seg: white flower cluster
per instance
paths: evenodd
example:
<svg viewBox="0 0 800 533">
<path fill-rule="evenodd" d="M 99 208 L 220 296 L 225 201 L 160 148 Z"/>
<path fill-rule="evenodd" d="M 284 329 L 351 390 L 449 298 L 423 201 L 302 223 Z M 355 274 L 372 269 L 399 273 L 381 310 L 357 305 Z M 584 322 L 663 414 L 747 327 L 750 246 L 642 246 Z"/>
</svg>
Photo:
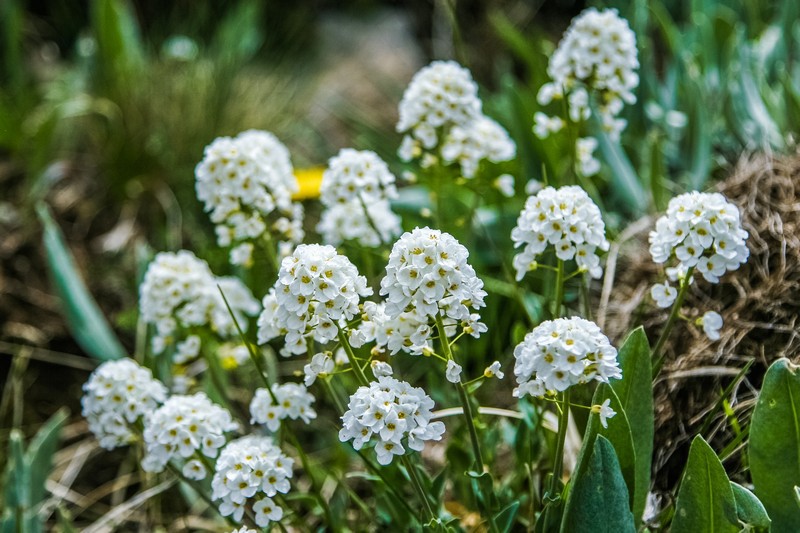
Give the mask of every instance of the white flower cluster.
<svg viewBox="0 0 800 533">
<path fill-rule="evenodd" d="M 485 116 L 481 116 L 465 126 L 453 126 L 446 138 L 441 148 L 441 156 L 447 163 L 458 162 L 460 166 L 462 175 L 466 178 L 473 178 L 477 172 L 480 162 L 485 159 L 495 163 L 512 160 L 516 154 L 516 146 L 507 133 L 497 122 Z"/>
<path fill-rule="evenodd" d="M 82 414 L 88 421 L 89 428 L 99 441 L 100 446 L 109 450 L 126 444 L 134 437 L 129 427 L 142 417 L 152 412 L 167 398 L 167 388 L 153 377 L 150 370 L 139 365 L 131 359 L 125 358 L 118 360 L 105 362 L 94 371 L 83 387 L 84 395 L 81 400 Z"/>
<path fill-rule="evenodd" d="M 590 7 L 574 19 L 559 44 L 548 65 L 548 73 L 553 81 L 542 86 L 537 98 L 541 105 L 547 105 L 554 99 L 566 96 L 571 120 L 578 122 L 587 119 L 591 113 L 589 105 L 589 91 L 598 93 L 598 113 L 605 129 L 614 137 L 618 137 L 627 122 L 617 117 L 626 103 L 631 104 L 637 100 L 632 91 L 639 85 L 636 37 L 625 19 L 621 18 L 615 9 L 598 10 Z M 558 130 L 548 125 L 539 127 L 537 134 Z"/>
<path fill-rule="evenodd" d="M 374 248 L 379 246 L 383 243 L 390 242 L 402 232 L 401 220 L 392 210 L 389 202 L 385 200 L 362 204 L 359 200 L 349 202 L 333 204 L 323 211 L 316 229 L 322 237 L 323 243 L 337 246 L 346 241 L 354 241 L 361 246 Z"/>
<path fill-rule="evenodd" d="M 667 274 L 674 281 L 684 277 L 690 269 L 696 269 L 708 282 L 717 283 L 726 272 L 738 269 L 749 257 L 749 250 L 745 244 L 749 234 L 742 228 L 738 207 L 728 202 L 720 193 L 701 193 L 696 191 L 677 196 L 670 201 L 666 214 L 657 220 L 655 230 L 650 232 L 649 238 L 651 255 L 656 263 L 664 263 L 675 257 L 678 262 L 678 267 Z M 660 307 L 669 307 L 675 300 L 678 291 L 667 282 L 652 287 L 651 294 Z"/>
<path fill-rule="evenodd" d="M 231 516 L 237 523 L 242 521 L 246 506 L 250 501 L 255 512 L 255 522 L 260 527 L 265 528 L 272 522 L 280 520 L 284 510 L 271 499 L 278 493 L 286 494 L 290 488 L 289 480 L 293 475 L 293 460 L 284 454 L 269 437 L 250 435 L 231 441 L 221 452 L 215 466 L 215 472 L 211 483 L 213 500 L 221 500 L 220 509 L 221 516 Z"/>
<path fill-rule="evenodd" d="M 337 253 L 335 248 L 329 245 L 305 244 L 297 247 L 292 255 L 283 259 L 276 284 L 265 297 L 263 302 L 264 308 L 258 320 L 258 339 L 261 344 L 281 335 L 285 335 L 285 344 L 281 352 L 284 356 L 307 353 L 306 335 L 311 335 L 319 343 L 326 343 L 337 337 L 339 329 L 359 313 L 359 299 L 372 294 L 365 277 L 359 275 L 355 266 L 344 256 Z"/>
<path fill-rule="evenodd" d="M 405 454 L 404 444 L 413 450 L 422 451 L 427 440 L 440 440 L 445 428 L 442 422 L 431 422 L 431 410 L 434 406 L 433 400 L 420 388 L 413 387 L 407 383 L 388 376 L 384 376 L 366 386 L 362 386 L 351 396 L 347 410 L 342 417 L 343 427 L 338 435 L 342 442 L 352 440 L 354 449 L 359 450 L 375 436 L 375 449 L 378 463 L 386 465 L 392 462 L 394 456 Z"/>
<path fill-rule="evenodd" d="M 515 247 L 524 246 L 523 250 L 513 258 L 517 281 L 521 280 L 528 271 L 536 267 L 536 259 L 550 244 L 554 247 L 556 256 L 562 260 L 575 260 L 578 266 L 596 279 L 603 275 L 597 250 L 605 251 L 609 249 L 609 244 L 605 237 L 605 226 L 599 209 L 584 190 L 577 186 L 566 186 L 558 189 L 547 187 L 527 199 L 526 203 L 511 234 Z"/>
<path fill-rule="evenodd" d="M 182 363 L 197 355 L 200 349 L 200 337 L 185 334 L 207 326 L 221 337 L 228 337 L 237 333 L 230 313 L 219 291 L 223 291 L 237 320 L 243 328 L 247 325 L 246 315 L 253 316 L 259 311 L 258 302 L 243 283 L 235 278 L 214 276 L 207 264 L 189 251 L 183 250 L 176 253 L 168 252 L 159 253 L 149 265 L 140 288 L 140 312 L 145 322 L 155 325 L 156 331 L 151 344 L 156 355 L 162 353 L 167 345 L 176 344 L 175 362 Z M 185 335 L 183 342 L 178 342 L 178 337 Z"/>
<path fill-rule="evenodd" d="M 380 294 L 386 297 L 385 314 L 394 320 L 405 313 L 419 324 L 428 324 L 429 320 L 441 314 L 442 318 L 458 322 L 471 322 L 474 334 L 486 328 L 477 321 L 478 315 L 470 312 L 471 308 L 476 309 L 483 307 L 486 293 L 483 289 L 483 284 L 467 261 L 469 253 L 454 237 L 447 233 L 425 227 L 415 229 L 402 235 L 392 248 L 385 276 L 382 280 Z"/>
<path fill-rule="evenodd" d="M 235 137 L 219 137 L 204 149 L 204 157 L 195 170 L 197 195 L 210 213 L 211 220 L 216 224 L 217 240 L 220 246 L 238 245 L 230 251 L 233 264 L 249 265 L 253 248 L 252 241 L 271 229 L 279 234 L 281 239 L 291 243 L 301 242 L 304 236 L 302 228 L 303 209 L 300 203 L 292 203 L 291 197 L 299 188 L 286 147 L 273 134 L 264 131 L 248 130 Z"/>
<path fill-rule="evenodd" d="M 314 355 L 309 363 L 304 366 L 304 386 L 309 387 L 315 382 L 317 378 L 325 378 L 333 372 L 336 364 L 330 353 L 321 352 Z"/>
<path fill-rule="evenodd" d="M 281 420 L 288 418 L 293 420 L 302 419 L 307 425 L 311 420 L 316 418 L 317 414 L 313 408 L 314 398 L 303 385 L 295 383 L 276 384 L 271 385 L 272 394 L 265 388 L 256 389 L 255 395 L 250 405 L 250 411 L 252 418 L 251 423 L 265 424 L 270 431 L 274 432 L 279 429 Z"/>
<path fill-rule="evenodd" d="M 546 321 L 534 328 L 514 350 L 515 363 L 514 372 L 519 387 L 513 390 L 513 396 L 521 398 L 528 394 L 535 397 L 541 397 L 550 391 L 562 392 L 573 385 L 586 383 L 593 380 L 607 383 L 610 378 L 622 378 L 617 359 L 617 351 L 595 323 L 579 317 L 573 317 Z"/>
<path fill-rule="evenodd" d="M 199 452 L 208 457 L 215 457 L 218 450 L 227 442 L 224 433 L 238 429 L 238 425 L 227 410 L 213 403 L 202 391 L 193 395 L 178 395 L 170 397 L 163 405 L 145 418 L 143 437 L 147 453 L 142 461 L 142 468 L 148 472 L 161 472 L 170 460 L 179 457 L 186 459 Z M 188 462 L 183 472 L 195 479 L 202 479 L 206 476 L 205 468 L 197 460 Z"/>
<path fill-rule="evenodd" d="M 397 153 L 404 162 L 422 158 L 422 166 L 427 167 L 438 161 L 430 152 L 441 143 L 441 157 L 446 163 L 458 162 L 465 178 L 473 178 L 482 159 L 496 163 L 512 159 L 516 153 L 516 146 L 500 125 L 482 114 L 482 105 L 477 93 L 478 88 L 469 70 L 452 61 L 434 61 L 416 74 L 403 95 L 399 108 L 398 132 L 406 134 Z"/>
</svg>

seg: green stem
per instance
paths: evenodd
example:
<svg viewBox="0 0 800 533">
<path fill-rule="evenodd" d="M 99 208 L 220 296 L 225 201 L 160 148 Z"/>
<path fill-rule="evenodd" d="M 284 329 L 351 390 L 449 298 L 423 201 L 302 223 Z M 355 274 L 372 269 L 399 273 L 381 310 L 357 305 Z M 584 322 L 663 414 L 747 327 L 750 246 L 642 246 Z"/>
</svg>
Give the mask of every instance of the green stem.
<svg viewBox="0 0 800 533">
<path fill-rule="evenodd" d="M 402 455 L 401 459 L 408 473 L 414 488 L 417 493 L 419 499 L 424 502 L 425 507 L 428 513 L 430 520 L 435 520 L 437 517 L 433 509 L 424 489 L 413 465 L 407 455 Z"/>
<path fill-rule="evenodd" d="M 367 386 L 369 385 L 369 381 L 361 368 L 359 363 L 355 356 L 352 348 L 343 329 L 339 328 L 338 335 L 341 344 L 344 349 L 349 361 L 360 384 L 360 385 Z"/>
<path fill-rule="evenodd" d="M 555 501 L 555 497 L 560 483 L 563 469 L 563 460 L 566 436 L 569 420 L 570 391 L 568 387 L 562 394 L 562 408 L 560 413 L 553 470 L 549 488 L 545 497 L 551 501 Z M 543 524 L 547 525 L 549 522 L 549 514 L 552 508 L 549 502 L 545 502 L 544 519 Z"/>
<path fill-rule="evenodd" d="M 382 247 L 386 245 L 382 237 L 381 233 L 372 217 L 369 212 L 366 203 L 361 194 L 359 194 L 358 197 L 360 203 L 363 209 L 365 216 L 367 220 L 368 224 L 375 233 L 381 246 Z"/>
<path fill-rule="evenodd" d="M 562 306 L 564 294 L 564 287 L 565 283 L 564 274 L 564 261 L 558 258 L 556 273 L 556 292 L 554 302 L 554 312 L 553 316 L 557 318 L 561 317 Z"/>
<path fill-rule="evenodd" d="M 681 307 L 692 278 L 694 267 L 690 267 L 680 285 L 678 294 L 672 308 L 666 324 L 659 337 L 652 353 L 653 367 L 653 379 L 657 376 L 663 364 L 663 356 L 662 352 L 668 337 L 675 322 L 679 316 Z"/>
<path fill-rule="evenodd" d="M 235 528 L 239 526 L 230 516 L 223 516 L 216 505 L 205 492 L 204 490 L 196 486 L 195 482 L 184 476 L 181 470 L 171 462 L 168 462 L 166 466 L 175 475 L 186 485 L 190 487 L 203 500 L 223 518 L 224 518 L 228 525 Z"/>
</svg>

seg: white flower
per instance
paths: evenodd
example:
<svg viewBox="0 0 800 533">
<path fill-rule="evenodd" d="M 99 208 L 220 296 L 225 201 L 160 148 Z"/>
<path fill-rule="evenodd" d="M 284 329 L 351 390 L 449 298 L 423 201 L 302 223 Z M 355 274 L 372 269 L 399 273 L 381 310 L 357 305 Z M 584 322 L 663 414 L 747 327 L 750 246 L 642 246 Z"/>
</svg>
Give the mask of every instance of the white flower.
<svg viewBox="0 0 800 533">
<path fill-rule="evenodd" d="M 388 200 L 377 200 L 370 203 L 363 203 L 357 199 L 348 202 L 334 204 L 325 209 L 316 228 L 322 237 L 323 243 L 337 246 L 346 241 L 354 241 L 364 247 L 377 247 L 397 237 L 402 231 L 400 218 L 393 212 Z"/>
<path fill-rule="evenodd" d="M 530 179 L 525 186 L 525 193 L 529 196 L 535 195 L 537 193 L 542 190 L 543 186 L 542 182 L 538 181 L 534 179 Z"/>
<path fill-rule="evenodd" d="M 188 396 L 179 395 L 170 397 L 160 408 L 146 417 L 143 435 L 146 451 L 141 467 L 148 472 L 161 472 L 170 460 L 180 457 L 186 459 L 199 452 L 208 457 L 215 457 L 218 449 L 226 443 L 225 433 L 239 428 L 227 410 L 213 403 L 203 392 Z M 197 470 L 197 475 L 204 474 Z"/>
<path fill-rule="evenodd" d="M 374 360 L 371 363 L 371 369 L 375 378 L 379 378 L 393 375 L 393 370 L 391 366 L 387 363 L 382 361 Z"/>
<path fill-rule="evenodd" d="M 264 309 L 259 318 L 259 343 L 264 343 L 280 335 L 285 335 L 285 344 L 281 351 L 284 356 L 307 353 L 307 336 L 311 336 L 317 341 L 324 344 L 336 338 L 340 328 L 344 328 L 351 319 L 358 314 L 360 297 L 369 296 L 372 292 L 363 276 L 358 275 L 356 267 L 344 256 L 338 254 L 332 246 L 315 244 L 297 246 L 292 255 L 282 260 L 277 282 L 263 301 Z"/>
<path fill-rule="evenodd" d="M 207 472 L 205 467 L 200 461 L 196 460 L 187 461 L 182 470 L 183 475 L 187 478 L 193 480 L 201 480 L 206 478 Z"/>
<path fill-rule="evenodd" d="M 250 411 L 252 418 L 251 423 L 265 424 L 270 431 L 274 432 L 279 429 L 281 420 L 288 418 L 295 420 L 302 419 L 304 423 L 309 424 L 317 415 L 312 406 L 315 400 L 304 385 L 293 383 L 271 385 L 272 395 L 267 389 L 261 388 L 257 389 L 250 405 Z"/>
<path fill-rule="evenodd" d="M 499 361 L 495 361 L 483 371 L 486 378 L 490 378 L 495 377 L 499 379 L 504 379 L 504 374 L 501 370 L 501 365 Z"/>
<path fill-rule="evenodd" d="M 516 146 L 507 133 L 497 122 L 485 116 L 481 116 L 465 125 L 454 125 L 441 146 L 441 157 L 447 163 L 458 162 L 461 168 L 462 175 L 466 178 L 474 178 L 480 163 L 483 159 L 496 163 L 512 160 L 516 154 Z"/>
<path fill-rule="evenodd" d="M 515 181 L 514 177 L 509 174 L 502 174 L 496 178 L 493 184 L 496 189 L 504 196 L 508 198 L 514 197 L 515 193 Z"/>
<path fill-rule="evenodd" d="M 443 422 L 430 422 L 434 401 L 420 388 L 415 388 L 408 384 L 389 376 L 384 376 L 366 386 L 360 387 L 350 398 L 348 409 L 342 417 L 343 427 L 338 435 L 342 442 L 352 440 L 354 449 L 359 450 L 366 444 L 374 440 L 377 459 L 382 466 L 391 463 L 395 455 L 403 455 L 406 451 L 406 447 L 421 452 L 427 440 L 440 440 L 445 428 Z"/>
<path fill-rule="evenodd" d="M 448 128 L 454 125 L 466 125 L 481 115 L 481 103 L 477 95 L 478 88 L 469 71 L 452 61 L 435 61 L 416 73 L 404 94 L 399 106 L 399 120 L 396 130 L 401 133 L 410 132 L 411 141 L 404 140 L 400 156 L 404 157 L 413 154 L 414 149 L 408 146 L 415 140 L 427 149 L 433 148 L 438 142 L 436 130 L 443 127 Z"/>
<path fill-rule="evenodd" d="M 536 136 L 541 139 L 547 138 L 551 134 L 557 132 L 564 128 L 565 122 L 558 116 L 551 117 L 541 112 L 536 112 L 534 115 L 534 124 L 533 131 Z M 546 85 L 541 88 L 544 89 Z"/>
<path fill-rule="evenodd" d="M 251 130 L 240 133 L 236 138 L 219 137 L 204 149 L 204 158 L 195 168 L 197 197 L 202 201 L 212 220 L 217 226 L 217 237 L 219 246 L 228 246 L 233 243 L 250 243 L 270 230 L 275 231 L 283 239 L 296 243 L 302 241 L 302 206 L 291 202 L 292 194 L 299 190 L 287 149 L 273 134 L 264 131 Z M 253 247 L 237 247 L 231 251 L 231 259 L 235 264 L 248 265 Z"/>
<path fill-rule="evenodd" d="M 380 294 L 386 297 L 385 313 L 390 318 L 397 318 L 408 311 L 418 323 L 426 324 L 437 315 L 456 321 L 471 320 L 470 308 L 477 309 L 484 306 L 484 296 L 483 283 L 477 276 L 473 268 L 467 262 L 468 250 L 449 234 L 426 227 L 407 232 L 394 244 L 386 270 L 386 276 L 382 279 Z"/>
<path fill-rule="evenodd" d="M 666 280 L 663 284 L 655 284 L 651 289 L 651 297 L 655 300 L 658 307 L 663 308 L 667 308 L 671 306 L 676 299 L 678 291 L 667 282 Z"/>
<path fill-rule="evenodd" d="M 670 201 L 666 214 L 658 219 L 654 230 L 650 232 L 649 238 L 651 255 L 656 263 L 665 263 L 675 257 L 678 263 L 678 269 L 673 275 L 677 277 L 684 277 L 691 267 L 700 272 L 708 282 L 717 283 L 722 275 L 728 271 L 735 270 L 749 258 L 749 251 L 746 245 L 748 234 L 741 226 L 739 210 L 735 205 L 731 204 L 720 193 L 709 193 L 689 192 L 676 197 Z"/>
<path fill-rule="evenodd" d="M 392 356 L 401 350 L 414 355 L 421 355 L 425 349 L 432 348 L 431 336 L 433 331 L 426 316 L 422 322 L 415 312 L 404 312 L 391 319 L 385 312 L 385 303 L 376 304 L 372 302 L 365 302 L 364 307 L 363 322 L 359 328 L 370 334 L 379 348 L 388 348 Z"/>
<path fill-rule="evenodd" d="M 609 244 L 605 237 L 605 226 L 598 208 L 582 188 L 575 186 L 566 186 L 559 189 L 548 187 L 541 190 L 534 196 L 529 197 L 511 235 L 515 247 L 525 246 L 514 258 L 513 263 L 517 273 L 516 280 L 521 280 L 530 269 L 536 265 L 538 256 L 550 246 L 554 248 L 557 257 L 562 260 L 575 260 L 578 266 L 596 279 L 603 275 L 597 250 L 608 251 Z"/>
<path fill-rule="evenodd" d="M 716 341 L 720 339 L 720 330 L 723 324 L 723 319 L 719 313 L 712 311 L 707 311 L 698 321 L 707 337 L 712 341 Z"/>
<path fill-rule="evenodd" d="M 608 419 L 613 417 L 617 414 L 610 406 L 610 399 L 608 398 L 600 405 L 593 405 L 591 409 L 593 413 L 599 414 L 600 421 L 603 428 L 608 428 L 607 421 Z"/>
<path fill-rule="evenodd" d="M 453 383 L 460 383 L 461 379 L 462 367 L 455 362 L 453 359 L 447 361 L 446 376 L 447 380 Z"/>
<path fill-rule="evenodd" d="M 317 353 L 312 358 L 310 363 L 304 366 L 304 372 L 305 376 L 304 383 L 307 388 L 312 385 L 318 377 L 325 378 L 329 374 L 334 371 L 335 365 L 333 360 L 328 353 Z"/>
<path fill-rule="evenodd" d="M 221 500 L 220 511 L 223 516 L 232 516 L 237 523 L 242 520 L 246 503 L 252 502 L 256 522 L 259 527 L 267 527 L 271 521 L 279 521 L 283 514 L 283 510 L 273 502 L 272 498 L 279 493 L 286 494 L 290 488 L 289 480 L 293 475 L 293 460 L 284 454 L 269 437 L 250 435 L 230 442 L 221 452 L 215 466 L 215 472 L 211 483 L 213 500 Z"/>
<path fill-rule="evenodd" d="M 576 155 L 578 170 L 580 174 L 587 177 L 596 174 L 600 169 L 600 162 L 592 155 L 598 145 L 598 141 L 592 137 L 578 138 L 576 146 Z"/>
<path fill-rule="evenodd" d="M 89 379 L 83 386 L 84 394 L 81 401 L 83 415 L 87 420 L 89 428 L 99 441 L 100 446 L 108 450 L 127 444 L 133 437 L 130 426 L 153 411 L 166 399 L 167 389 L 163 384 L 154 378 L 150 370 L 139 365 L 131 359 L 125 358 L 103 363 L 93 372 Z"/>
<path fill-rule="evenodd" d="M 515 363 L 514 372 L 519 387 L 513 391 L 514 396 L 521 397 L 525 395 L 542 396 L 548 391 L 562 392 L 572 385 L 581 384 L 594 380 L 607 383 L 610 378 L 620 378 L 621 374 L 617 360 L 617 350 L 610 344 L 608 339 L 593 322 L 577 317 L 572 317 L 543 322 L 526 335 L 525 339 L 514 350 Z"/>
<path fill-rule="evenodd" d="M 386 163 L 376 154 L 370 151 L 359 151 L 349 148 L 345 148 L 329 160 L 328 167 L 324 172 L 321 184 L 320 199 L 325 206 L 330 208 L 337 204 L 362 201 L 367 204 L 379 201 L 384 201 L 397 197 L 397 192 L 395 184 L 396 178 L 390 171 Z"/>
</svg>

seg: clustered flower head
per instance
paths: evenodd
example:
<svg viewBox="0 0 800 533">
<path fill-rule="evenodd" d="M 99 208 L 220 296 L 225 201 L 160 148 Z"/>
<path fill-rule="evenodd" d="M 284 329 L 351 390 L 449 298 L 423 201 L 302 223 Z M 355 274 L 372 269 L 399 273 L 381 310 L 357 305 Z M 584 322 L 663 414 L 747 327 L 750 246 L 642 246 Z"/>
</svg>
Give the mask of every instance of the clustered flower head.
<svg viewBox="0 0 800 533">
<path fill-rule="evenodd" d="M 621 18 L 615 9 L 598 10 L 590 7 L 574 19 L 561 40 L 548 65 L 548 73 L 553 81 L 541 87 L 537 100 L 542 105 L 547 105 L 555 98 L 562 98 L 566 96 L 571 120 L 578 122 L 587 119 L 591 113 L 589 102 L 590 93 L 596 94 L 599 115 L 605 128 L 612 137 L 618 137 L 626 124 L 624 120 L 617 118 L 624 105 L 634 103 L 636 99 L 633 93 L 639 82 L 636 37 L 625 19 Z M 556 125 L 546 124 L 540 119 L 539 133 L 560 129 Z"/>
<path fill-rule="evenodd" d="M 550 392 L 562 392 L 573 385 L 587 383 L 593 380 L 607 383 L 610 378 L 622 378 L 617 359 L 617 351 L 595 323 L 579 317 L 573 317 L 546 321 L 534 328 L 514 350 L 515 363 L 514 372 L 519 387 L 513 390 L 513 396 L 521 398 L 527 394 L 536 397 L 541 397 Z"/>
<path fill-rule="evenodd" d="M 447 233 L 425 227 L 404 233 L 392 248 L 385 276 L 382 280 L 380 294 L 386 296 L 385 314 L 393 319 L 407 312 L 418 322 L 426 324 L 438 314 L 452 322 L 471 321 L 480 329 L 485 328 L 470 311 L 484 306 L 485 293 L 483 284 L 467 261 L 469 253 L 454 237 Z M 479 331 L 473 326 L 473 332 Z"/>
<path fill-rule="evenodd" d="M 323 174 L 320 193 L 320 199 L 324 205 L 331 206 L 338 203 L 342 204 L 362 199 L 366 203 L 395 198 L 397 194 L 395 183 L 396 179 L 389 169 L 387 165 L 378 155 L 371 151 L 359 151 L 349 148 L 345 148 L 329 160 L 328 166 Z"/>
<path fill-rule="evenodd" d="M 231 251 L 231 261 L 236 264 L 249 265 L 253 241 L 268 231 L 274 231 L 287 242 L 296 243 L 303 240 L 302 219 L 303 213 L 301 204 L 291 202 L 292 194 L 299 190 L 287 149 L 273 134 L 264 131 L 248 130 L 235 137 L 219 137 L 204 149 L 204 157 L 195 170 L 197 195 L 210 213 L 211 220 L 217 225 L 217 241 L 220 246 L 238 245 Z"/>
<path fill-rule="evenodd" d="M 300 418 L 307 424 L 318 416 L 312 406 L 314 399 L 305 386 L 295 383 L 285 383 L 271 385 L 272 394 L 265 388 L 258 388 L 250 405 L 251 422 L 265 424 L 269 430 L 274 432 L 279 429 L 281 420 L 288 418 L 295 420 Z"/>
<path fill-rule="evenodd" d="M 236 335 L 235 324 L 220 293 L 222 289 L 239 324 L 245 328 L 247 323 L 246 316 L 255 315 L 259 310 L 258 302 L 243 283 L 235 278 L 214 276 L 207 264 L 189 251 L 183 250 L 176 253 L 168 252 L 159 253 L 149 265 L 140 289 L 140 309 L 142 317 L 146 322 L 155 326 L 156 331 L 152 341 L 153 351 L 160 355 L 168 345 L 176 344 L 176 362 L 181 363 L 197 355 L 200 348 L 200 337 L 186 333 L 207 326 L 220 337 Z M 179 343 L 179 338 L 184 337 L 183 341 Z"/>
<path fill-rule="evenodd" d="M 139 365 L 131 359 L 126 358 L 118 360 L 105 362 L 94 371 L 83 387 L 84 395 L 81 400 L 82 414 L 87 420 L 91 431 L 98 438 L 100 446 L 108 450 L 127 444 L 134 436 L 129 427 L 153 411 L 167 398 L 167 388 L 153 377 L 150 370 Z"/>
<path fill-rule="evenodd" d="M 657 220 L 655 230 L 651 231 L 649 237 L 651 255 L 656 263 L 666 263 L 676 257 L 677 267 L 668 270 L 668 276 L 674 281 L 685 277 L 691 269 L 697 270 L 708 282 L 717 283 L 726 272 L 738 269 L 749 257 L 749 251 L 746 245 L 748 234 L 742 227 L 738 208 L 727 201 L 723 195 L 718 193 L 701 193 L 696 191 L 677 196 L 670 201 L 666 214 Z M 650 293 L 660 307 L 670 307 L 677 296 L 677 291 L 667 282 L 655 286 Z"/>
<path fill-rule="evenodd" d="M 142 468 L 148 472 L 161 472 L 170 460 L 178 457 L 187 459 L 200 452 L 207 457 L 215 457 L 218 451 L 226 442 L 225 433 L 238 429 L 238 425 L 227 410 L 213 403 L 202 391 L 193 395 L 178 395 L 170 397 L 163 405 L 145 418 L 143 437 L 146 449 L 146 454 L 142 462 Z M 185 465 L 184 473 L 195 479 L 203 479 L 206 474 L 205 469 L 200 461 L 192 460 Z"/>
<path fill-rule="evenodd" d="M 397 153 L 403 161 L 421 159 L 423 167 L 429 167 L 438 161 L 432 151 L 440 144 L 440 157 L 447 163 L 458 162 L 464 177 L 470 178 L 474 177 L 480 163 L 484 159 L 497 163 L 512 159 L 516 152 L 516 146 L 500 125 L 482 114 L 482 104 L 477 94 L 478 90 L 469 70 L 452 61 L 434 61 L 416 74 L 403 95 L 399 108 L 400 119 L 397 125 L 397 131 L 406 134 Z"/>
<path fill-rule="evenodd" d="M 374 440 L 378 464 L 385 465 L 391 463 L 395 455 L 403 455 L 406 451 L 405 446 L 413 450 L 422 451 L 427 440 L 440 440 L 445 428 L 442 422 L 431 422 L 431 410 L 434 406 L 433 400 L 422 390 L 390 376 L 383 376 L 366 386 L 360 387 L 350 398 L 348 409 L 342 417 L 343 427 L 338 435 L 342 443 L 351 439 L 354 449 L 359 450 L 367 443 Z"/>
<path fill-rule="evenodd" d="M 402 232 L 401 220 L 392 210 L 390 204 L 387 200 L 379 200 L 372 203 L 361 203 L 358 199 L 345 203 L 337 203 L 326 208 L 322 213 L 316 229 L 320 234 L 324 243 L 337 246 L 346 241 L 353 241 L 361 246 L 374 248 L 379 246 L 383 243 L 390 242 Z"/>
<path fill-rule="evenodd" d="M 414 355 L 422 355 L 425 349 L 432 349 L 432 330 L 427 316 L 421 319 L 415 311 L 402 312 L 395 317 L 389 317 L 385 312 L 386 305 L 382 303 L 365 302 L 364 307 L 363 320 L 360 328 L 363 332 L 367 341 L 374 340 L 379 348 L 387 348 L 392 356 L 401 350 Z"/>
<path fill-rule="evenodd" d="M 551 187 L 544 188 L 535 195 L 528 198 L 511 236 L 516 248 L 525 245 L 521 252 L 516 255 L 513 260 L 517 281 L 521 280 L 529 270 L 534 269 L 537 264 L 537 258 L 549 245 L 553 246 L 557 257 L 562 260 L 575 260 L 579 268 L 587 272 L 594 278 L 598 278 L 603 274 L 597 250 L 605 251 L 609 249 L 609 244 L 605 237 L 605 226 L 599 209 L 584 190 L 577 186 L 566 186 L 559 189 Z"/>
<path fill-rule="evenodd" d="M 271 499 L 278 493 L 286 494 L 290 488 L 289 480 L 293 475 L 293 460 L 284 454 L 278 446 L 268 437 L 251 435 L 234 440 L 225 446 L 216 462 L 214 475 L 211 483 L 213 500 L 221 500 L 220 513 L 224 516 L 232 516 L 236 522 L 241 522 L 248 503 L 252 503 L 252 508 L 255 513 L 255 521 L 258 526 L 264 528 L 271 522 L 281 520 L 284 510 Z"/>
<path fill-rule="evenodd" d="M 283 259 L 276 284 L 264 298 L 264 309 L 259 318 L 259 343 L 265 343 L 280 335 L 285 335 L 285 345 L 281 352 L 283 355 L 302 354 L 307 352 L 307 335 L 312 335 L 317 342 L 326 343 L 337 337 L 340 327 L 345 327 L 347 322 L 359 313 L 359 299 L 372 294 L 365 277 L 359 275 L 355 266 L 344 256 L 337 253 L 335 248 L 329 245 L 305 244 L 297 247 L 292 255 Z"/>
</svg>

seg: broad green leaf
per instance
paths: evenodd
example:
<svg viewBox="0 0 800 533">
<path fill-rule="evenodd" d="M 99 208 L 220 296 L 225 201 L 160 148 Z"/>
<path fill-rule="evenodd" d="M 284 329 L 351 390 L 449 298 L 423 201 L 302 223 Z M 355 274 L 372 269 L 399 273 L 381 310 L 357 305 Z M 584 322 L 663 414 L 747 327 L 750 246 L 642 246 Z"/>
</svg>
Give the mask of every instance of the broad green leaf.
<svg viewBox="0 0 800 533">
<path fill-rule="evenodd" d="M 139 27 L 131 5 L 124 0 L 92 0 L 91 5 L 91 16 L 92 26 L 96 40 L 100 62 L 100 70 L 110 88 L 117 89 L 124 89 L 144 64 L 144 53 L 139 32 Z"/>
<path fill-rule="evenodd" d="M 24 443 L 22 434 L 18 429 L 13 429 L 10 434 L 8 456 L 9 460 L 6 465 L 6 469 L 4 477 L 5 483 L 5 494 L 4 503 L 6 507 L 13 508 L 21 507 L 26 509 L 30 504 L 30 490 L 28 470 L 24 457 Z"/>
<path fill-rule="evenodd" d="M 27 466 L 30 484 L 31 503 L 36 504 L 42 501 L 46 495 L 45 483 L 53 465 L 53 456 L 58 448 L 61 430 L 68 418 L 67 410 L 63 408 L 51 417 L 39 430 L 29 445 L 25 453 L 25 459 Z"/>
<path fill-rule="evenodd" d="M 631 435 L 635 457 L 635 485 L 632 510 L 637 523 L 641 520 L 650 486 L 654 431 L 654 419 L 650 346 L 644 330 L 641 326 L 629 334 L 619 350 L 618 359 L 623 379 L 611 381 L 611 387 L 617 395 L 631 429 Z M 612 426 L 613 417 L 608 425 Z"/>
<path fill-rule="evenodd" d="M 514 501 L 498 513 L 495 517 L 495 523 L 501 532 L 506 533 L 512 531 L 515 519 L 520 506 L 520 501 Z"/>
<path fill-rule="evenodd" d="M 794 487 L 800 484 L 800 373 L 798 367 L 784 357 L 773 363 L 768 370 L 752 417 L 748 452 L 751 473 L 756 495 L 764 505 L 773 523 L 773 531 L 800 531 L 800 512 L 795 501 Z"/>
<path fill-rule="evenodd" d="M 771 521 L 761 501 L 749 490 L 734 482 L 731 482 L 736 504 L 737 515 L 741 523 L 759 530 L 769 530 Z"/>
<path fill-rule="evenodd" d="M 578 533 L 586 532 L 597 533 L 620 533 L 636 531 L 633 516 L 629 508 L 629 497 L 627 489 L 613 445 L 603 435 L 598 435 L 585 471 L 574 480 L 569 500 L 561 527 L 561 532 Z"/>
<path fill-rule="evenodd" d="M 714 452 L 702 437 L 698 435 L 693 441 L 690 449 L 688 461 L 680 487 L 671 532 L 676 533 L 713 533 L 738 532 L 739 530 L 734 493 L 723 466 Z"/>
<path fill-rule="evenodd" d="M 63 235 L 45 206 L 40 204 L 37 209 L 40 220 L 43 226 L 43 240 L 46 253 L 47 265 L 51 275 L 56 292 L 62 303 L 62 308 L 69 327 L 76 340 L 85 351 L 96 359 L 105 360 L 117 359 L 125 356 L 125 350 L 112 331 L 107 321 L 81 278 L 74 260 L 64 241 Z"/>
</svg>

